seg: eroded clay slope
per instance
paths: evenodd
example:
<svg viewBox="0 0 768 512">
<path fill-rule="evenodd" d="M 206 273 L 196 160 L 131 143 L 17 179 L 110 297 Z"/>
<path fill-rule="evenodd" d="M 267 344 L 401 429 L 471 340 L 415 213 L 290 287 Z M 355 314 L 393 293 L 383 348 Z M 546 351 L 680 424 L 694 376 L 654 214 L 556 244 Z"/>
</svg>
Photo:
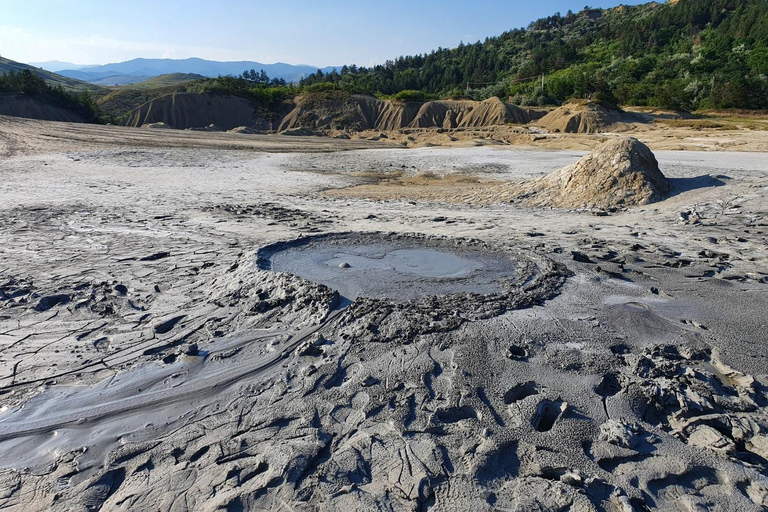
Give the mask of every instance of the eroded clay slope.
<svg viewBox="0 0 768 512">
<path fill-rule="evenodd" d="M 0 115 L 4 115 L 50 121 L 81 122 L 85 122 L 84 118 L 75 113 L 60 107 L 55 106 L 43 101 L 21 95 L 8 94 L 4 94 L 0 96 Z"/>
<path fill-rule="evenodd" d="M 431 101 L 426 103 L 412 102 L 398 103 L 363 95 L 354 95 L 347 97 L 318 99 L 310 97 L 299 97 L 295 108 L 280 123 L 279 130 L 295 129 L 328 130 L 338 129 L 353 131 L 375 130 L 384 131 L 392 131 L 407 128 L 476 128 L 510 123 L 523 124 L 530 120 L 528 114 L 518 107 L 507 104 L 495 97 L 481 102 L 462 100 Z"/>
<path fill-rule="evenodd" d="M 259 112 L 254 104 L 245 99 L 229 95 L 224 95 L 209 93 L 174 93 L 157 98 L 144 104 L 132 112 L 124 123 L 128 126 L 137 127 L 157 123 L 162 123 L 169 127 L 179 129 L 200 128 L 214 125 L 226 130 L 242 126 L 247 126 L 265 129 L 269 127 L 269 123 Z"/>
</svg>

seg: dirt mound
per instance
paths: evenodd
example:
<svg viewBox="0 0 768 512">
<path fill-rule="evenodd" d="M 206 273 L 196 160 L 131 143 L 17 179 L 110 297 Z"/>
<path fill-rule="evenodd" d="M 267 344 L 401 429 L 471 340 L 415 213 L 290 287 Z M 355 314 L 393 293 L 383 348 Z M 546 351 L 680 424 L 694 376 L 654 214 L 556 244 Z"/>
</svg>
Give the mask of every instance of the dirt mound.
<svg viewBox="0 0 768 512">
<path fill-rule="evenodd" d="M 259 134 L 263 133 L 262 131 L 254 129 L 254 128 L 246 126 L 238 126 L 238 127 L 228 130 L 228 131 L 232 133 L 247 134 Z"/>
<path fill-rule="evenodd" d="M 245 99 L 233 96 L 209 93 L 173 93 L 152 100 L 135 109 L 129 116 L 124 124 L 128 126 L 137 127 L 161 122 L 170 127 L 178 129 L 203 128 L 213 125 L 220 127 L 224 130 L 233 129 L 242 126 L 248 126 L 259 129 L 270 129 L 269 122 L 259 113 L 257 106 Z"/>
<path fill-rule="evenodd" d="M 156 123 L 151 123 L 142 125 L 142 128 L 153 129 L 171 129 L 173 128 L 169 126 L 162 122 L 158 122 Z"/>
<path fill-rule="evenodd" d="M 633 116 L 622 111 L 599 103 L 587 102 L 585 103 L 569 103 L 555 109 L 537 121 L 537 125 L 546 129 L 551 132 L 574 133 L 596 133 L 603 132 L 613 129 L 626 129 L 628 123 L 636 122 Z"/>
<path fill-rule="evenodd" d="M 4 94 L 0 96 L 0 115 L 4 115 L 42 120 L 70 122 L 85 122 L 84 118 L 75 113 L 60 107 L 55 106 L 40 100 L 21 95 L 9 94 Z"/>
<path fill-rule="evenodd" d="M 662 199 L 670 190 L 670 185 L 660 170 L 655 156 L 645 144 L 631 137 L 623 137 L 608 141 L 574 164 L 562 168 L 544 177 L 527 184 L 526 202 L 543 206 L 574 207 L 617 207 L 648 204 Z"/>
<path fill-rule="evenodd" d="M 471 128 L 499 125 L 510 123 L 523 124 L 529 121 L 528 114 L 518 107 L 504 103 L 497 96 L 480 102 L 470 101 L 435 101 L 424 103 L 409 126 L 416 128 L 441 127 L 450 129 L 462 127 Z"/>
<path fill-rule="evenodd" d="M 291 136 L 321 136 L 324 134 L 307 129 L 297 128 L 295 129 L 289 129 L 282 132 L 282 135 Z"/>
<path fill-rule="evenodd" d="M 318 95 L 309 94 L 301 96 L 296 99 L 296 107 L 284 117 L 278 128 L 279 131 L 299 129 L 316 130 L 339 130 L 354 131 L 377 130 L 388 131 L 395 130 L 405 127 L 413 118 L 418 110 L 418 104 L 408 103 L 400 104 L 379 100 L 375 97 L 363 95 L 334 95 L 330 94 Z"/>
<path fill-rule="evenodd" d="M 494 97 L 482 102 L 468 101 L 433 101 L 424 103 L 414 102 L 398 103 L 363 95 L 339 96 L 320 96 L 306 95 L 297 99 L 296 107 L 280 123 L 278 130 L 298 129 L 363 131 L 367 130 L 392 131 L 408 128 L 472 128 L 517 123 L 521 124 L 530 121 L 527 113 L 518 107 L 505 103 Z"/>
</svg>

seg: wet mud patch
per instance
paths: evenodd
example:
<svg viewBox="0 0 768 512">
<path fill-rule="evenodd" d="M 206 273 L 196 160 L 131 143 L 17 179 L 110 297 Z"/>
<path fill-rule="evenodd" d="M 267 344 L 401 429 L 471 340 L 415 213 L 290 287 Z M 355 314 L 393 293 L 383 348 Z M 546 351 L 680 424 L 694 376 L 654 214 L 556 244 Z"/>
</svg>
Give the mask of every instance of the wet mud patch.
<svg viewBox="0 0 768 512">
<path fill-rule="evenodd" d="M 465 240 L 438 239 L 416 236 L 351 233 L 347 235 L 336 235 L 308 238 L 269 247 L 258 252 L 258 266 L 262 269 L 289 273 L 336 290 L 344 297 L 351 300 L 363 297 L 401 302 L 425 296 L 464 293 L 502 295 L 504 283 L 514 283 L 528 270 L 524 262 L 519 262 L 516 255 Z"/>
<path fill-rule="evenodd" d="M 490 318 L 511 310 L 539 304 L 556 296 L 570 272 L 564 267 L 539 254 L 523 251 L 513 246 L 494 245 L 478 240 L 410 234 L 370 232 L 366 233 L 339 233 L 320 235 L 269 245 L 257 251 L 257 266 L 260 270 L 283 273 L 336 290 L 350 304 L 346 315 L 350 336 L 371 341 L 390 341 L 398 339 L 410 339 L 419 334 L 453 330 L 467 321 Z"/>
</svg>

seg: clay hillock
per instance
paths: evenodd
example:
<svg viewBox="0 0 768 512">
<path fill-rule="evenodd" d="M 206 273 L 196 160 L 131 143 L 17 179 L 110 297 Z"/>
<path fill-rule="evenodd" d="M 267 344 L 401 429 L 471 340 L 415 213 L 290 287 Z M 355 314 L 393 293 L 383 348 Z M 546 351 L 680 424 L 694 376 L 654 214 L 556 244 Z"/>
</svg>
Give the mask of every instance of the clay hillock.
<svg viewBox="0 0 768 512">
<path fill-rule="evenodd" d="M 518 107 L 506 103 L 495 97 L 481 102 L 466 100 L 447 100 L 423 102 L 395 102 L 364 95 L 328 95 L 322 96 L 309 94 L 297 98 L 296 106 L 280 123 L 278 130 L 303 129 L 324 131 L 333 130 L 359 131 L 374 130 L 386 132 L 410 128 L 477 128 L 511 123 L 522 124 L 527 123 L 530 119 L 526 112 Z"/>
<path fill-rule="evenodd" d="M 550 132 L 573 133 L 597 133 L 609 131 L 624 131 L 631 128 L 630 123 L 642 122 L 639 118 L 633 114 L 625 112 L 612 105 L 603 103 L 586 101 L 569 103 L 555 109 L 536 121 L 536 125 Z"/>
<path fill-rule="evenodd" d="M 612 208 L 647 204 L 660 200 L 668 194 L 671 188 L 669 183 L 660 170 L 655 156 L 646 145 L 634 138 L 628 136 L 609 140 L 575 163 L 555 171 L 547 176 L 527 183 L 524 187 L 526 191 L 523 195 L 525 202 L 536 205 L 572 208 L 587 207 Z"/>
<path fill-rule="evenodd" d="M 75 122 L 81 123 L 86 121 L 83 117 L 74 112 L 51 104 L 43 100 L 23 95 L 11 94 L 0 94 L 0 115 L 52 121 Z"/>
<path fill-rule="evenodd" d="M 296 107 L 284 117 L 278 126 L 279 131 L 302 129 L 318 131 L 338 130 L 355 131 L 376 130 L 387 131 L 396 130 L 407 126 L 418 110 L 418 104 L 410 103 L 396 103 L 380 100 L 372 96 L 362 95 L 328 94 L 315 94 L 311 93 L 296 97 Z"/>
<path fill-rule="evenodd" d="M 408 126 L 417 128 L 438 127 L 450 129 L 457 128 L 476 128 L 510 123 L 517 124 L 526 124 L 530 119 L 525 111 L 516 106 L 505 103 L 497 97 L 493 97 L 481 102 L 462 100 L 431 101 L 423 104 L 415 118 Z"/>
<path fill-rule="evenodd" d="M 258 129 L 271 129 L 270 122 L 258 111 L 258 106 L 243 98 L 225 94 L 207 93 L 173 93 L 151 100 L 132 111 L 124 123 L 126 126 L 137 127 L 151 124 L 162 123 L 176 129 L 186 129 L 203 128 L 214 125 L 223 130 L 230 130 L 242 126 L 246 126 Z"/>
<path fill-rule="evenodd" d="M 228 130 L 230 133 L 249 134 L 262 134 L 263 132 L 261 131 L 248 126 L 238 126 L 238 127 Z"/>
</svg>

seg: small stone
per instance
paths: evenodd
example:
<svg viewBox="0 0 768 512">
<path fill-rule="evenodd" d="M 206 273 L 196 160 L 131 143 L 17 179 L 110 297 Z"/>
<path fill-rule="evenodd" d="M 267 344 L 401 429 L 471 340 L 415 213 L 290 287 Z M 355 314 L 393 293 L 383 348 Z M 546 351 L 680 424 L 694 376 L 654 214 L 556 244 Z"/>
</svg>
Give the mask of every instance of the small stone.
<svg viewBox="0 0 768 512">
<path fill-rule="evenodd" d="M 351 265 L 350 264 L 346 262 L 343 262 L 339 264 L 339 268 L 346 269 L 351 267 Z"/>
<path fill-rule="evenodd" d="M 644 431 L 640 425 L 636 423 L 624 423 L 614 419 L 610 419 L 600 426 L 599 440 L 604 441 L 619 447 L 630 449 L 636 448 L 642 440 L 642 435 Z"/>
<path fill-rule="evenodd" d="M 745 444 L 746 448 L 751 452 L 756 454 L 764 458 L 768 457 L 768 436 L 762 435 L 757 435 L 749 439 Z"/>
<path fill-rule="evenodd" d="M 690 435 L 688 439 L 688 444 L 694 446 L 708 448 L 716 451 L 728 453 L 733 451 L 735 447 L 732 441 L 713 428 L 707 425 L 698 425 Z"/>
</svg>

